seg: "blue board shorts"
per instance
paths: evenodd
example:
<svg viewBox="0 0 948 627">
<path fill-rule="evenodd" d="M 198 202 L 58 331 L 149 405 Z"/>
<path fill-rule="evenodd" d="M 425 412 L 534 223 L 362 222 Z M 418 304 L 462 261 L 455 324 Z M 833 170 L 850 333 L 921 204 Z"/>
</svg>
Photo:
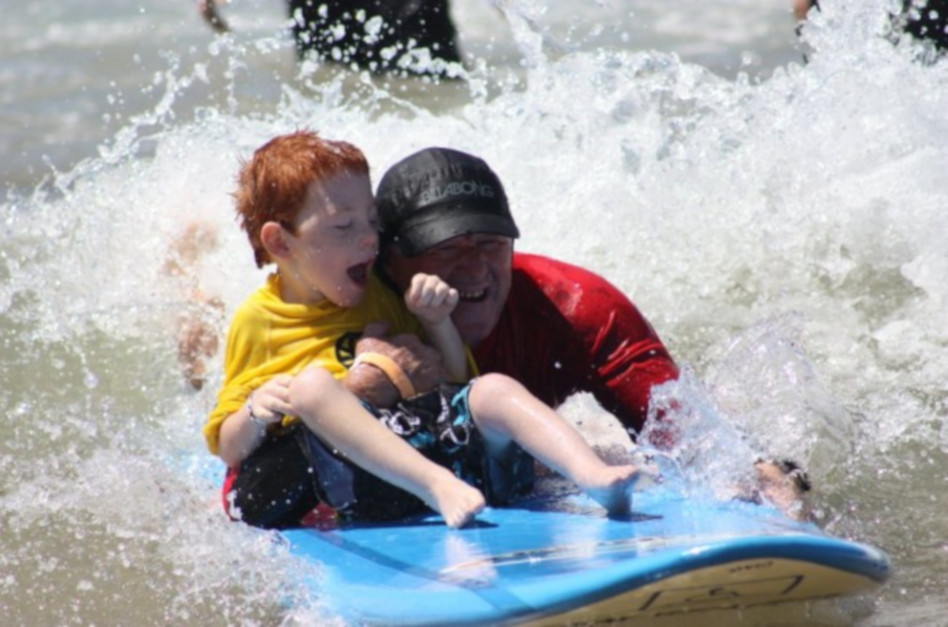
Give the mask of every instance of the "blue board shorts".
<svg viewBox="0 0 948 627">
<path fill-rule="evenodd" d="M 298 423 L 270 436 L 225 481 L 225 506 L 231 516 L 252 525 L 267 528 L 289 528 L 299 526 L 302 519 L 318 506 L 330 506 L 343 520 L 390 521 L 426 511 L 428 507 L 417 497 L 378 478 L 335 453 L 302 423 Z M 489 505 L 504 505 L 530 492 L 533 486 L 533 459 L 518 446 L 512 445 L 503 457 L 489 457 L 472 419 L 468 400 L 471 384 L 443 384 L 431 392 L 401 403 L 390 409 L 378 409 L 365 402 L 366 408 L 390 429 L 432 461 L 450 470 L 458 477 L 481 490 Z"/>
</svg>

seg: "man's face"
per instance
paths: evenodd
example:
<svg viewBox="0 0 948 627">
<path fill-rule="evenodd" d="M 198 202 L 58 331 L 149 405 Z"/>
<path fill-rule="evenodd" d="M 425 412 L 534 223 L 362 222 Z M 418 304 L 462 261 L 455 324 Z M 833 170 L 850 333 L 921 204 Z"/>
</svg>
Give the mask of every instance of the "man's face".
<svg viewBox="0 0 948 627">
<path fill-rule="evenodd" d="M 460 293 L 460 302 L 451 317 L 465 342 L 474 346 L 488 336 L 496 325 L 511 288 L 513 241 L 510 237 L 488 234 L 470 234 L 456 237 L 435 246 L 414 257 L 405 257 L 393 249 L 388 256 L 387 270 L 400 289 L 405 290 L 410 283 L 412 276 L 419 272 L 437 275 Z"/>
</svg>

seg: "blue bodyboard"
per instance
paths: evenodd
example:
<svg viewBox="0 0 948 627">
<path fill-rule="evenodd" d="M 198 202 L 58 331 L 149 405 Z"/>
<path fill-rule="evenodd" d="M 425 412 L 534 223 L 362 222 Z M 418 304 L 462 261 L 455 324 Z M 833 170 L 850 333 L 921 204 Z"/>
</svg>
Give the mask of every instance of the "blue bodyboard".
<svg viewBox="0 0 948 627">
<path fill-rule="evenodd" d="M 743 502 L 697 502 L 662 489 L 636 494 L 634 513 L 625 519 L 611 519 L 587 497 L 536 498 L 508 508 L 486 509 L 469 527 L 449 530 L 437 516 L 421 517 L 390 524 L 352 525 L 326 529 L 303 529 L 281 532 L 295 554 L 318 562 L 322 575 L 313 584 L 313 591 L 334 614 L 359 625 L 453 625 L 514 624 L 553 625 L 623 621 L 710 610 L 720 610 L 858 594 L 873 590 L 886 581 L 891 570 L 887 556 L 876 548 L 828 535 L 812 524 L 791 520 L 772 508 Z"/>
</svg>

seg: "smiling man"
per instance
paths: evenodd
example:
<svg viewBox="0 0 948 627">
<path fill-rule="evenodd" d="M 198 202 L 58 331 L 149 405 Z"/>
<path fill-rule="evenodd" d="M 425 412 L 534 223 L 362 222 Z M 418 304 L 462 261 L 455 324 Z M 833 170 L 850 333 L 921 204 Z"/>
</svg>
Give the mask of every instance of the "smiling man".
<svg viewBox="0 0 948 627">
<path fill-rule="evenodd" d="M 577 392 L 591 393 L 635 438 L 645 425 L 652 387 L 678 378 L 678 367 L 649 322 L 620 290 L 593 272 L 543 256 L 514 252 L 514 240 L 519 236 L 501 180 L 481 158 L 455 150 L 433 146 L 413 154 L 392 166 L 381 179 L 375 196 L 381 230 L 380 275 L 398 293 L 405 292 L 414 273 L 435 274 L 459 292 L 460 300 L 451 317 L 471 350 L 479 373 L 502 372 L 523 384 L 533 395 L 554 408 Z M 810 489 L 804 473 L 795 463 L 766 461 L 756 464 L 759 482 L 744 498 L 766 498 L 797 518 L 807 516 L 802 494 Z M 416 337 L 403 335 L 390 338 L 367 332 L 356 346 L 357 352 L 370 351 L 390 355 L 417 385 L 427 385 L 426 363 L 432 359 Z M 379 370 L 368 368 L 351 372 L 345 385 L 357 394 L 392 404 L 398 392 Z M 529 466 L 521 463 L 520 483 L 527 484 L 532 477 Z M 672 431 L 651 434 L 670 438 L 664 443 L 673 445 Z"/>
<path fill-rule="evenodd" d="M 677 377 L 678 368 L 651 325 L 622 293 L 604 279 L 588 271 L 542 256 L 514 252 L 513 243 L 519 235 L 500 179 L 482 159 L 459 151 L 438 147 L 424 149 L 395 164 L 381 179 L 376 195 L 381 229 L 381 267 L 394 289 L 403 293 L 415 272 L 435 274 L 460 292 L 461 300 L 451 317 L 471 349 L 480 372 L 503 372 L 524 384 L 532 393 L 554 408 L 576 392 L 589 392 L 629 430 L 640 431 L 647 415 L 651 387 Z M 406 372 L 413 373 L 412 364 L 405 363 Z"/>
</svg>

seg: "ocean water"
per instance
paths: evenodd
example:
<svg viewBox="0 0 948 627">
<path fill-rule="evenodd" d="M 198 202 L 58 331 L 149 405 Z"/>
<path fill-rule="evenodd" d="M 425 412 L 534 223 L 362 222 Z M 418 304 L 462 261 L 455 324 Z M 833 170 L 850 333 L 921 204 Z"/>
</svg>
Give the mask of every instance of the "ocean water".
<svg viewBox="0 0 948 627">
<path fill-rule="evenodd" d="M 306 126 L 364 148 L 377 179 L 392 162 L 433 143 L 467 150 L 485 157 L 504 180 L 523 236 L 516 246 L 590 267 L 619 285 L 645 312 L 687 373 L 672 394 L 689 399 L 690 481 L 712 492 L 759 454 L 794 457 L 811 471 L 815 515 L 825 529 L 887 550 L 895 575 L 877 595 L 707 618 L 721 624 L 948 625 L 948 425 L 948 62 L 925 63 L 919 48 L 885 39 L 887 0 L 827 0 L 797 40 L 789 0 L 600 0 L 589 3 L 457 0 L 454 10 L 468 64 L 465 80 L 449 84 L 376 77 L 295 61 L 279 1 L 235 0 L 225 10 L 235 33 L 214 38 L 189 3 L 136 3 L 102 0 L 0 2 L 0 150 L 5 157 L 0 192 L 0 494 L 0 615 L 8 625 L 333 624 L 339 621 L 301 586 L 319 565 L 301 564 L 264 535 L 224 520 L 199 432 L 221 379 L 220 353 L 209 361 L 208 384 L 196 392 L 184 382 L 175 352 L 181 314 L 201 314 L 223 334 L 229 312 L 263 280 L 234 219 L 230 197 L 240 160 L 273 135 Z M 628 445 L 623 435 L 588 397 L 576 397 L 562 411 L 603 447 Z M 186 275 L 168 272 L 169 250 L 190 224 L 206 235 Z M 194 305 L 197 291 L 221 299 L 223 314 Z"/>
</svg>

